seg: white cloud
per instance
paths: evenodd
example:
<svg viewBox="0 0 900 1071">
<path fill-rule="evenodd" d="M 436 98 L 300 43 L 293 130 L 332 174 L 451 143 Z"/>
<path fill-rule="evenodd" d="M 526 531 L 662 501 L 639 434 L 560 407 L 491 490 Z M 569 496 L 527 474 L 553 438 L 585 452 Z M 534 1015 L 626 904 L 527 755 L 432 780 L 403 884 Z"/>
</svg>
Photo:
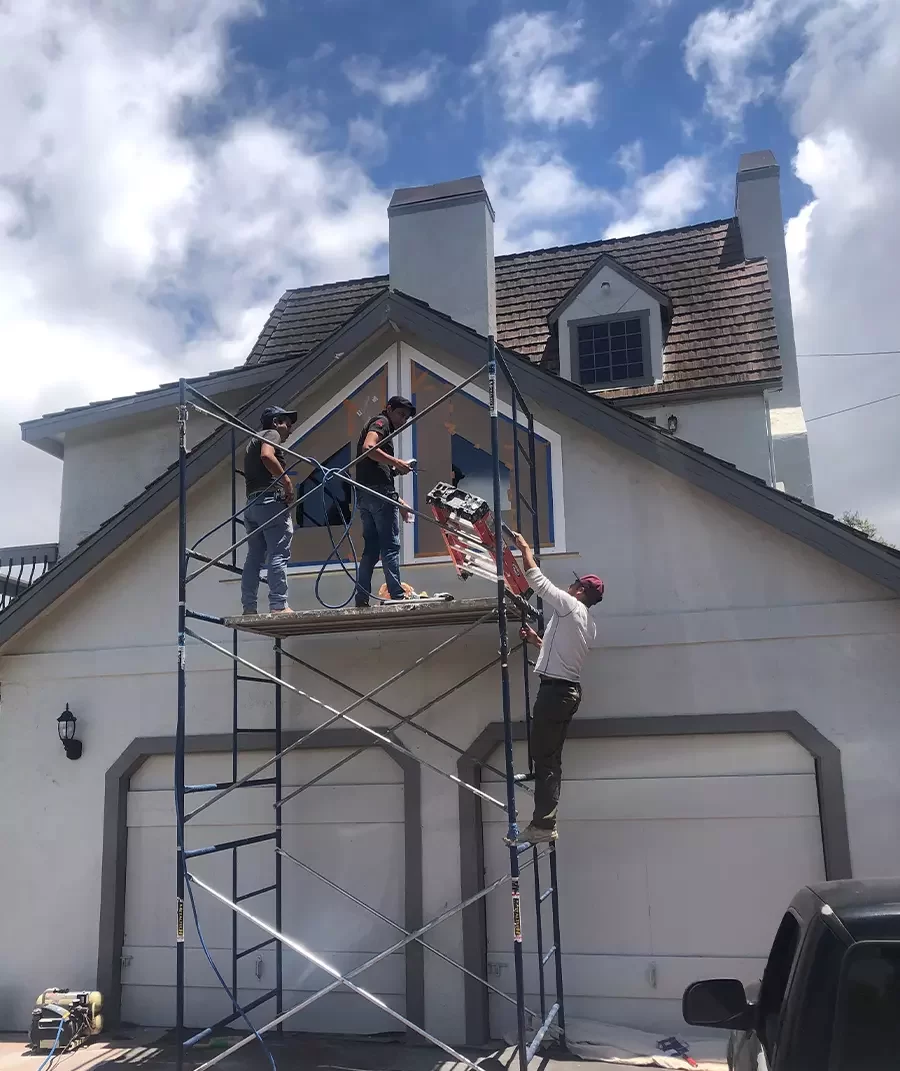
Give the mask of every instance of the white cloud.
<svg viewBox="0 0 900 1071">
<path fill-rule="evenodd" d="M 472 69 L 489 88 L 500 93 L 506 118 L 515 123 L 532 122 L 552 127 L 579 122 L 589 124 L 593 122 L 600 91 L 600 82 L 592 79 L 578 81 L 569 77 L 574 63 L 567 59 L 562 62 L 553 62 L 578 52 L 583 43 L 581 21 L 562 18 L 554 12 L 525 13 L 521 12 L 501 19 L 490 28 L 484 57 Z"/>
<path fill-rule="evenodd" d="M 701 208 L 710 189 L 705 158 L 675 157 L 656 173 L 643 174 L 643 149 L 638 141 L 622 147 L 616 157 L 626 171 L 627 183 L 614 191 L 585 183 L 559 149 L 548 143 L 516 140 L 481 162 L 484 180 L 496 212 L 495 242 L 498 253 L 578 241 L 637 234 L 678 226 L 690 221 Z"/>
<path fill-rule="evenodd" d="M 498 253 L 558 244 L 567 240 L 568 226 L 584 213 L 596 213 L 612 203 L 606 191 L 585 184 L 560 152 L 548 143 L 516 140 L 481 162 L 484 181 L 496 213 L 495 246 Z"/>
<path fill-rule="evenodd" d="M 431 96 L 438 85 L 440 64 L 434 58 L 411 68 L 386 68 L 376 57 L 354 56 L 347 60 L 342 67 L 344 74 L 358 93 L 374 95 L 384 106 L 404 106 L 422 101 Z"/>
<path fill-rule="evenodd" d="M 6 58 L 0 70 L 0 221 L 0 354 L 4 390 L 0 405 L 1 495 L 23 508 L 3 511 L 0 544 L 54 538 L 60 464 L 19 442 L 17 422 L 43 412 L 152 386 L 178 374 L 199 372 L 243 361 L 270 307 L 284 288 L 376 270 L 386 241 L 385 199 L 353 159 L 323 146 L 323 123 L 299 119 L 290 125 L 245 110 L 215 132 L 187 134 L 201 127 L 200 114 L 224 89 L 228 76 L 227 31 L 235 20 L 258 13 L 252 0 L 182 0 L 132 7 L 126 19 L 113 5 L 85 5 L 79 0 L 12 0 L 0 21 L 0 49 Z"/>
<path fill-rule="evenodd" d="M 897 91 L 897 58 L 900 54 L 900 4 L 892 0 L 754 0 L 733 13 L 717 9 L 697 19 L 688 38 L 686 61 L 693 76 L 706 79 L 706 97 L 711 110 L 730 123 L 739 121 L 744 107 L 762 94 L 775 94 L 786 111 L 797 146 L 793 164 L 796 176 L 810 188 L 811 198 L 786 225 L 797 347 L 801 355 L 900 349 L 896 304 L 900 273 L 895 253 L 900 243 L 900 95 Z M 818 505 L 835 513 L 856 509 L 870 516 L 888 538 L 900 543 L 900 491 L 895 477 L 900 401 L 888 401 L 808 425 Z M 804 410 L 808 419 L 900 391 L 900 356 L 800 358 Z M 793 50 L 790 69 L 775 68 L 773 55 Z"/>
<path fill-rule="evenodd" d="M 692 25 L 685 42 L 685 67 L 694 80 L 705 79 L 705 104 L 712 114 L 735 126 L 739 124 L 746 108 L 774 92 L 778 82 L 772 73 L 760 69 L 761 64 L 770 59 L 772 43 L 778 34 L 821 0 L 752 0 L 737 9 L 715 8 L 699 16 Z"/>
<path fill-rule="evenodd" d="M 645 233 L 682 226 L 694 219 L 706 200 L 711 188 L 706 160 L 702 157 L 689 157 L 679 156 L 671 159 L 659 170 L 650 174 L 638 176 L 631 185 L 619 194 L 617 215 L 606 229 L 604 237 L 611 238 Z"/>
<path fill-rule="evenodd" d="M 382 125 L 377 121 L 363 117 L 354 117 L 348 124 L 348 142 L 350 147 L 367 159 L 380 162 L 386 157 L 388 146 L 388 136 Z"/>
</svg>

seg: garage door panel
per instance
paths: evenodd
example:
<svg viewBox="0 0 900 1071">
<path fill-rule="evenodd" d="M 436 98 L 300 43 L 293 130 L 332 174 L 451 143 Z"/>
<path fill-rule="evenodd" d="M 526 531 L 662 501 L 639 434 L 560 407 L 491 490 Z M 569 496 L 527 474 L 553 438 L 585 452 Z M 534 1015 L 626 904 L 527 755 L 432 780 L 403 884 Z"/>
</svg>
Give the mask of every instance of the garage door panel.
<svg viewBox="0 0 900 1071">
<path fill-rule="evenodd" d="M 123 968 L 123 982 L 129 985 L 149 986 L 175 972 L 175 952 L 173 947 L 134 947 L 126 945 L 123 951 L 128 963 Z M 255 991 L 254 997 L 274 986 L 276 975 L 276 949 L 272 945 L 240 960 L 238 967 L 239 987 Z M 283 975 L 285 988 L 312 993 L 328 985 L 334 978 L 293 950 L 285 948 L 283 958 Z M 379 962 L 358 977 L 358 984 L 381 994 L 391 994 L 402 997 L 405 993 L 405 960 L 403 954 L 399 952 Z M 185 973 L 187 986 L 209 986 L 213 977 L 204 953 L 198 944 L 185 944 Z M 370 958 L 370 952 L 349 952 L 324 946 L 314 951 L 325 961 L 343 973 L 353 970 Z M 214 960 L 227 982 L 231 982 L 231 947 L 208 946 Z"/>
<path fill-rule="evenodd" d="M 343 824 L 349 821 L 377 824 L 393 818 L 402 810 L 403 785 L 359 785 L 348 791 L 348 786 L 326 785 L 312 787 L 283 808 L 283 824 Z M 270 829 L 274 822 L 273 791 L 271 787 L 245 787 L 224 797 L 187 825 L 186 834 L 191 834 L 199 822 L 204 828 L 240 825 L 260 825 Z M 129 793 L 128 810 L 128 826 L 172 826 L 174 822 L 174 795 L 172 789 L 133 791 Z M 187 803 L 188 812 L 213 798 L 213 793 L 192 793 Z"/>
<path fill-rule="evenodd" d="M 566 1012 L 568 1020 L 581 1019 L 622 1025 L 657 1033 L 660 1039 L 673 1034 L 684 1036 L 685 1026 L 681 1013 L 681 1000 L 643 999 L 619 999 L 572 996 L 566 995 Z M 494 1038 L 513 1038 L 515 1033 L 515 1009 L 496 996 L 490 995 L 490 1019 Z M 722 1040 L 722 1057 L 724 1060 L 726 1041 Z"/>
<path fill-rule="evenodd" d="M 285 1030 L 324 1033 L 348 1033 L 372 1034 L 403 1029 L 395 1019 L 355 994 L 336 992 L 323 998 L 286 1022 Z M 138 986 L 124 985 L 122 996 L 122 1017 L 124 1022 L 156 1027 L 169 1027 L 175 1020 L 174 988 L 162 986 Z M 198 1030 L 230 1013 L 232 1007 L 220 987 L 190 987 L 186 992 L 185 1015 L 189 1029 Z M 274 998 L 248 1014 L 251 1022 L 257 1030 L 276 1016 L 276 1006 Z M 311 995 L 305 991 L 284 990 L 284 1004 L 285 1010 Z M 405 1013 L 405 1003 L 402 997 L 387 994 L 384 999 L 388 1005 L 401 1013 Z M 240 990 L 238 998 L 242 1004 L 250 1003 L 257 994 L 250 990 Z"/>
<path fill-rule="evenodd" d="M 570 738 L 565 749 L 565 777 L 573 779 L 600 779 L 815 773 L 814 757 L 787 733 L 742 733 L 731 734 L 649 737 L 614 737 L 595 739 Z M 520 771 L 527 768 L 527 752 L 523 741 L 514 745 L 515 768 Z M 500 770 L 504 769 L 503 751 L 496 751 L 491 761 Z M 503 779 L 485 769 L 483 781 L 498 781 Z"/>
<path fill-rule="evenodd" d="M 608 780 L 576 780 L 566 777 L 562 803 L 567 821 L 594 820 L 601 816 L 605 820 L 635 820 L 665 817 L 669 819 L 756 817 L 795 815 L 815 816 L 819 813 L 815 777 L 807 774 L 784 775 L 647 778 Z M 494 808 L 484 821 L 504 825 L 505 816 Z M 524 818 L 531 816 L 523 801 Z"/>
<path fill-rule="evenodd" d="M 371 749 L 365 756 L 347 763 L 328 775 L 328 783 L 336 785 L 383 784 L 402 783 L 402 771 L 396 762 L 382 749 Z M 282 761 L 283 784 L 296 787 L 329 769 L 349 753 L 342 749 L 317 749 L 300 747 L 287 754 Z M 187 754 L 185 760 L 186 782 L 191 785 L 231 780 L 232 762 L 230 753 L 215 753 Z M 130 786 L 132 790 L 171 790 L 173 786 L 174 761 L 172 755 L 150 756 L 131 777 Z M 271 757 L 271 753 L 253 752 L 240 753 L 238 764 L 239 776 L 244 776 Z"/>
<path fill-rule="evenodd" d="M 566 997 L 582 997 L 672 999 L 680 1000 L 686 986 L 701 978 L 714 977 L 736 977 L 749 984 L 760 979 L 766 961 L 764 957 L 713 957 L 691 956 L 658 958 L 650 956 L 590 955 L 571 952 L 564 955 L 564 989 Z M 505 953 L 491 953 L 488 958 L 491 984 L 512 996 L 515 992 L 514 957 L 510 951 Z M 538 995 L 538 956 L 534 953 L 526 953 L 523 958 L 526 991 Z M 548 999 L 555 993 L 554 963 L 552 957 L 545 968 Z M 529 929 L 525 936 L 533 948 L 533 940 Z"/>
</svg>

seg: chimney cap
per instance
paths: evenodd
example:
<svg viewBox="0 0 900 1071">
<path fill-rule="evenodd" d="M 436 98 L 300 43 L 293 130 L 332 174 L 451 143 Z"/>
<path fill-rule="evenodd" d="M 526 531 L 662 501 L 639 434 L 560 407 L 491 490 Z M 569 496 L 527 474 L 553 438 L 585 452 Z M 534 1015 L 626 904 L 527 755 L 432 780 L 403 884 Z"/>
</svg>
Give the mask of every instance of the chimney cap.
<svg viewBox="0 0 900 1071">
<path fill-rule="evenodd" d="M 756 172 L 765 171 L 769 174 L 778 174 L 780 169 L 774 154 L 770 149 L 763 149 L 742 154 L 739 159 L 738 170 L 738 177 L 761 177 L 756 175 L 747 175 L 748 172 Z"/>
<path fill-rule="evenodd" d="M 430 185 L 395 189 L 388 207 L 389 214 L 396 210 L 409 210 L 418 205 L 422 208 L 438 207 L 438 203 L 459 200 L 483 200 L 487 205 L 493 218 L 494 213 L 482 179 L 480 174 Z"/>
</svg>

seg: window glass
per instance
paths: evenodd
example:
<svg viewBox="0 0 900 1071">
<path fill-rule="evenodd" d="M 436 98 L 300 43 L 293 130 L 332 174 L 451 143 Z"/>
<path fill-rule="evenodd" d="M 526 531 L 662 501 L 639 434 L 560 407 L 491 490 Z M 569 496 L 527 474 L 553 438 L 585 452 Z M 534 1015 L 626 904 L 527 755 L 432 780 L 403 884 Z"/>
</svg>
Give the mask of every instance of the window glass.
<svg viewBox="0 0 900 1071">
<path fill-rule="evenodd" d="M 586 386 L 608 384 L 639 378 L 645 376 L 642 322 L 638 317 L 632 319 L 581 325 L 577 329 L 580 382 Z"/>
<path fill-rule="evenodd" d="M 841 966 L 847 947 L 830 928 L 825 927 L 818 938 L 812 956 L 805 956 L 798 965 L 795 985 L 804 996 L 799 1002 L 797 1019 L 791 1029 L 791 1036 L 784 1063 L 794 1071 L 823 1071 L 827 1068 L 832 1038 L 836 1002 Z"/>
<path fill-rule="evenodd" d="M 351 514 L 352 502 L 352 487 L 336 476 L 327 476 L 323 481 L 321 471 L 315 470 L 307 479 L 297 484 L 298 501 L 295 520 L 297 527 L 343 526 Z M 322 463 L 325 469 L 341 469 L 347 466 L 352 459 L 351 445 L 349 442 Z"/>
<path fill-rule="evenodd" d="M 466 392 L 458 392 L 412 429 L 412 451 L 418 463 L 414 484 L 414 506 L 418 511 L 431 514 L 425 496 L 439 481 L 449 482 L 492 503 L 493 499 L 489 408 Z M 521 527 L 527 537 L 531 537 L 531 516 L 523 504 L 517 516 L 514 489 L 514 440 L 512 420 L 500 418 L 501 496 L 504 521 L 513 528 Z M 549 441 L 536 435 L 537 487 L 538 512 L 542 547 L 553 546 L 551 451 Z M 412 362 L 412 397 L 420 411 L 446 393 L 452 384 L 416 363 Z M 440 529 L 418 519 L 415 523 L 415 552 L 418 557 L 443 556 L 446 551 Z M 520 451 L 519 484 L 526 501 L 530 501 L 529 469 L 527 462 L 527 433 L 520 427 L 519 438 L 525 454 Z"/>
<path fill-rule="evenodd" d="M 836 1071 L 891 1071 L 900 1066 L 900 944 L 865 944 L 854 946 L 847 954 L 847 963 L 842 981 L 835 1038 L 839 1046 L 835 1065 Z"/>
<path fill-rule="evenodd" d="M 782 1006 L 799 940 L 799 924 L 793 914 L 787 913 L 783 918 L 776 935 L 764 973 L 759 996 L 759 1032 L 761 1040 L 771 1063 L 778 1036 Z"/>
</svg>

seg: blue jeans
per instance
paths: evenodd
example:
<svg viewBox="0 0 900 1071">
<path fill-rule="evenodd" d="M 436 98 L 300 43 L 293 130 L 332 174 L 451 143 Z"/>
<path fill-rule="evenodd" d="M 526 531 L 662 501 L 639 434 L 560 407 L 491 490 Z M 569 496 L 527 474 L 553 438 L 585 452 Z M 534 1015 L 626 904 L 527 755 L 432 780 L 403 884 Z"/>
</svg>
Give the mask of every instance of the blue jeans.
<svg viewBox="0 0 900 1071">
<path fill-rule="evenodd" d="M 242 574 L 241 591 L 242 607 L 245 612 L 256 612 L 261 568 L 266 567 L 269 592 L 269 611 L 282 610 L 287 604 L 287 585 L 286 566 L 290 558 L 292 531 L 290 511 L 284 512 L 287 504 L 271 492 L 261 492 L 250 497 L 244 512 L 244 523 L 248 535 L 247 552 Z"/>
<path fill-rule="evenodd" d="M 359 564 L 356 598 L 357 605 L 365 604 L 370 596 L 374 570 L 380 556 L 390 598 L 402 598 L 404 594 L 399 574 L 400 530 L 400 512 L 398 506 L 361 492 L 358 497 L 357 502 L 364 533 L 364 548 Z"/>
</svg>

